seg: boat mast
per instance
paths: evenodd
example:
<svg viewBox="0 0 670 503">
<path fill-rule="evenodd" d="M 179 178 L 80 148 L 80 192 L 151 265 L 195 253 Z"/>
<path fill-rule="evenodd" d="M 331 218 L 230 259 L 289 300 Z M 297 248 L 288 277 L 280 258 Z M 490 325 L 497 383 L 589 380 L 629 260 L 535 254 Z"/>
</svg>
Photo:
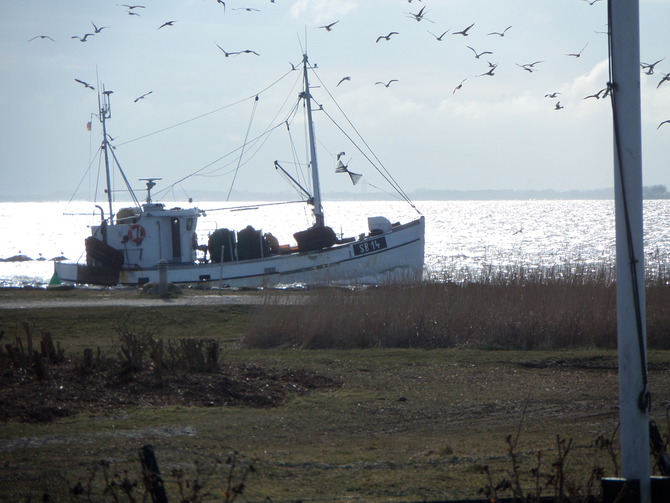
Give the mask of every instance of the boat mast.
<svg viewBox="0 0 670 503">
<path fill-rule="evenodd" d="M 304 89 L 303 96 L 306 102 L 308 131 L 310 146 L 310 160 L 312 176 L 313 200 L 313 211 L 315 218 L 315 227 L 324 227 L 324 219 L 323 210 L 321 202 L 321 198 L 315 140 L 314 129 L 312 117 L 311 98 L 308 76 L 308 59 L 307 54 L 303 54 Z"/>
<path fill-rule="evenodd" d="M 99 108 L 99 119 L 102 123 L 103 137 L 102 147 L 104 151 L 104 155 L 106 175 L 107 194 L 109 207 L 109 223 L 113 224 L 112 192 L 108 150 L 110 146 L 108 139 L 106 128 L 106 119 L 111 118 L 111 112 L 109 96 L 114 92 L 103 90 L 102 94 L 102 98 L 98 94 Z"/>
<path fill-rule="evenodd" d="M 647 379 L 643 227 L 641 121 L 639 23 L 639 0 L 609 0 L 609 19 L 611 71 L 611 96 L 613 103 L 616 241 L 616 276 L 620 422 L 620 439 L 622 458 L 622 476 L 629 481 L 639 481 L 641 503 L 649 503 L 651 499 L 651 479 L 649 441 L 649 415 L 650 397 Z"/>
</svg>

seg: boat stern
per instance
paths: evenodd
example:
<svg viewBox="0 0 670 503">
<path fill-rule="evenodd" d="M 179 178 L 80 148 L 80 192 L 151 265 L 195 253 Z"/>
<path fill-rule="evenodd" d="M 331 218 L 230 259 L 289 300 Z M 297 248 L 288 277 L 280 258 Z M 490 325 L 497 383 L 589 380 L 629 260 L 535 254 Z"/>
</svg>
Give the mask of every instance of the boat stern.
<svg viewBox="0 0 670 503">
<path fill-rule="evenodd" d="M 114 269 L 102 266 L 95 266 L 80 264 L 61 262 L 56 262 L 54 268 L 55 273 L 62 282 L 81 284 L 91 284 L 105 286 L 116 286 L 119 281 L 119 270 Z"/>
</svg>

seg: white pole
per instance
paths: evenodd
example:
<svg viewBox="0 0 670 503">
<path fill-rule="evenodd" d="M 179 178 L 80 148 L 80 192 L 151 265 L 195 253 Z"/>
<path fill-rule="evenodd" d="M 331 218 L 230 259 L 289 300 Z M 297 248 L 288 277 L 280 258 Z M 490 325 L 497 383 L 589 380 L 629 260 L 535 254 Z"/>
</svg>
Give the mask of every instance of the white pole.
<svg viewBox="0 0 670 503">
<path fill-rule="evenodd" d="M 612 93 L 614 116 L 614 151 L 616 236 L 616 274 L 618 353 L 620 408 L 620 436 L 623 477 L 629 480 L 639 480 L 641 503 L 650 503 L 649 400 L 649 392 L 647 384 L 645 303 L 644 276 L 641 130 L 639 23 L 639 0 L 610 0 L 610 41 L 612 64 Z"/>
</svg>

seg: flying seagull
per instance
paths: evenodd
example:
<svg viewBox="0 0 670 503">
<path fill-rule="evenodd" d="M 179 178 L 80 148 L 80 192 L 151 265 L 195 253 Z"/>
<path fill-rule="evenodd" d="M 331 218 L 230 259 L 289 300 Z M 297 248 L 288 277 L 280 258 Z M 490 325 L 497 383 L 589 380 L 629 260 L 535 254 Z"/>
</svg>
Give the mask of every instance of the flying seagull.
<svg viewBox="0 0 670 503">
<path fill-rule="evenodd" d="M 173 26 L 173 25 L 176 21 L 172 20 L 174 21 L 169 21 L 164 23 L 160 26 L 157 29 L 157 30 L 167 26 Z"/>
<path fill-rule="evenodd" d="M 455 87 L 452 93 L 453 94 L 455 94 L 456 91 L 461 89 L 463 84 L 467 79 L 468 78 L 461 80 L 460 84 Z"/>
<path fill-rule="evenodd" d="M 442 38 L 451 30 L 449 29 L 445 31 L 440 35 L 438 37 L 437 35 L 428 30 L 427 31 L 436 38 L 437 41 L 442 41 Z"/>
<path fill-rule="evenodd" d="M 497 64 L 494 64 L 489 62 L 489 65 L 490 69 L 486 72 L 477 76 L 477 77 L 482 76 L 494 76 L 494 71 L 497 67 Z"/>
<path fill-rule="evenodd" d="M 48 39 L 52 41 L 54 41 L 54 39 L 49 36 L 45 35 L 39 35 L 34 37 L 28 40 L 29 42 L 38 38 L 41 39 Z"/>
<path fill-rule="evenodd" d="M 247 49 L 246 50 L 242 50 L 237 53 L 238 54 L 246 53 L 247 54 L 253 54 L 259 56 L 261 55 L 255 51 Z"/>
<path fill-rule="evenodd" d="M 141 5 L 137 5 L 119 4 L 122 6 L 126 7 L 131 10 L 138 8 L 145 8 L 145 6 Z"/>
<path fill-rule="evenodd" d="M 392 31 L 393 32 L 389 32 L 389 34 L 384 36 L 384 35 L 377 37 L 376 42 L 377 43 L 382 39 L 389 41 L 392 35 L 396 34 L 400 34 L 398 32 Z"/>
<path fill-rule="evenodd" d="M 474 23 L 471 24 L 471 25 L 460 31 L 451 33 L 454 35 L 459 35 L 468 36 L 468 32 L 474 25 Z"/>
<path fill-rule="evenodd" d="M 497 35 L 501 37 L 504 37 L 506 32 L 513 26 L 510 25 L 501 32 L 491 32 L 486 35 Z"/>
<path fill-rule="evenodd" d="M 333 26 L 339 22 L 339 21 L 340 20 L 336 21 L 327 25 L 320 26 L 317 28 L 324 28 L 329 32 L 332 30 Z"/>
<path fill-rule="evenodd" d="M 399 81 L 396 79 L 391 79 L 386 83 L 379 81 L 375 82 L 375 85 L 380 84 L 381 84 L 388 88 L 391 84 L 391 83 Z"/>
<path fill-rule="evenodd" d="M 225 57 L 228 57 L 232 55 L 237 55 L 240 53 L 238 52 L 228 52 L 225 50 L 215 42 L 215 45 L 224 53 Z"/>
<path fill-rule="evenodd" d="M 255 8 L 246 7 L 243 7 L 239 8 L 233 8 L 233 10 L 244 10 L 248 12 L 256 11 L 260 12 L 260 10 Z"/>
<path fill-rule="evenodd" d="M 216 0 L 219 4 L 223 5 L 224 11 L 225 12 L 226 5 L 224 1 L 222 0 Z"/>
<path fill-rule="evenodd" d="M 517 63 L 516 65 L 530 73 L 537 70 L 535 70 L 534 65 L 544 62 L 542 61 L 534 61 L 536 62 L 525 64 L 519 64 Z"/>
<path fill-rule="evenodd" d="M 655 66 L 659 63 L 665 59 L 663 57 L 662 59 L 655 62 L 651 64 L 646 64 L 648 63 L 641 62 L 640 65 L 643 70 L 647 70 L 644 73 L 648 75 L 652 75 L 654 72 Z"/>
<path fill-rule="evenodd" d="M 73 39 L 79 39 L 81 43 L 82 42 L 86 42 L 87 41 L 87 37 L 95 35 L 91 33 L 86 33 L 83 37 L 75 36 L 77 35 L 70 37 Z"/>
<path fill-rule="evenodd" d="M 351 77 L 349 76 L 345 76 L 340 80 L 336 86 L 336 87 L 338 86 L 345 81 L 350 81 L 351 79 Z"/>
<path fill-rule="evenodd" d="M 91 21 L 92 24 L 94 28 L 94 32 L 95 34 L 100 33 L 103 29 L 110 28 L 106 26 L 98 27 Z"/>
<path fill-rule="evenodd" d="M 570 53 L 565 55 L 570 56 L 572 56 L 578 58 L 580 57 L 584 49 L 587 47 L 588 43 L 577 53 Z"/>
<path fill-rule="evenodd" d="M 660 82 L 658 83 L 657 88 L 658 89 L 661 85 L 662 84 L 667 81 L 670 81 L 670 73 L 665 73 L 667 74 L 662 74 L 664 75 Z"/>
<path fill-rule="evenodd" d="M 583 0 L 585 1 L 591 6 L 595 4 L 597 2 L 601 0 Z"/>
<path fill-rule="evenodd" d="M 584 99 L 593 98 L 599 99 L 601 98 L 605 98 L 610 94 L 610 90 L 607 86 L 598 91 L 597 93 L 584 97 Z"/>
<path fill-rule="evenodd" d="M 485 51 L 478 53 L 475 49 L 470 46 L 465 46 L 467 47 L 471 50 L 472 50 L 475 55 L 476 59 L 480 59 L 481 56 L 485 54 L 494 54 L 490 51 Z"/>
<path fill-rule="evenodd" d="M 82 81 L 83 80 L 77 79 L 75 78 L 74 80 L 79 83 L 92 90 L 95 90 L 95 88 L 86 82 Z"/>
<path fill-rule="evenodd" d="M 415 13 L 408 12 L 407 14 L 411 17 L 415 19 L 419 22 L 423 19 L 424 14 L 425 16 L 425 12 L 424 12 L 426 7 L 425 6 L 421 8 L 419 12 L 415 14 Z"/>
<path fill-rule="evenodd" d="M 558 101 L 555 105 L 554 111 L 555 110 L 559 110 L 564 108 L 565 107 L 560 104 L 560 101 Z"/>
<path fill-rule="evenodd" d="M 134 104 L 135 103 L 149 95 L 152 94 L 153 91 L 148 91 L 150 92 L 145 93 L 134 100 Z"/>
<path fill-rule="evenodd" d="M 559 92 L 552 92 L 554 93 L 546 94 L 545 97 L 548 98 L 556 98 L 559 94 L 563 94 Z"/>
<path fill-rule="evenodd" d="M 666 120 L 665 120 L 660 123 L 657 127 L 658 130 L 663 124 L 670 123 L 670 119 Z"/>
</svg>

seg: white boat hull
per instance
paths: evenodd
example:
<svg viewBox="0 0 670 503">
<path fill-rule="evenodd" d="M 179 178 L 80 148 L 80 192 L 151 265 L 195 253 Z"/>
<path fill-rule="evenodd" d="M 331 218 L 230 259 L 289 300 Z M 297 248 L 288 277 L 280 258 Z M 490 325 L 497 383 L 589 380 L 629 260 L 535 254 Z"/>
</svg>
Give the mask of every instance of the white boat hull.
<svg viewBox="0 0 670 503">
<path fill-rule="evenodd" d="M 416 281 L 422 279 L 425 242 L 424 236 L 425 228 L 424 216 L 407 224 L 394 226 L 390 231 L 367 236 L 355 241 L 316 251 L 275 255 L 257 259 L 212 263 L 167 263 L 167 281 L 174 284 L 193 283 L 205 283 L 214 286 L 258 288 L 279 285 L 302 284 L 307 285 L 330 284 L 378 284 L 401 281 Z M 82 284 L 90 283 L 103 284 L 137 285 L 160 282 L 158 264 L 151 267 L 124 267 L 119 271 L 117 280 L 102 268 L 62 262 L 55 264 L 55 270 L 61 281 Z"/>
</svg>

